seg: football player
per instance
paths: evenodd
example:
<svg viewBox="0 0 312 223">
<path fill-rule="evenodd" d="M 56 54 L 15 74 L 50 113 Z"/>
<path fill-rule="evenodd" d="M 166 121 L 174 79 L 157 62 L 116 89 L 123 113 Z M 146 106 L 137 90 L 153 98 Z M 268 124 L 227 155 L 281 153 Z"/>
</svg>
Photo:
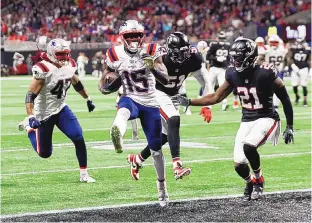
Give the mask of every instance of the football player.
<svg viewBox="0 0 312 223">
<path fill-rule="evenodd" d="M 41 61 L 36 63 L 32 69 L 33 78 L 25 99 L 27 116 L 19 125 L 20 130 L 26 130 L 31 143 L 36 153 L 43 158 L 49 158 L 52 154 L 52 138 L 53 130 L 55 125 L 74 143 L 77 157 L 80 168 L 80 181 L 90 183 L 96 181 L 87 173 L 87 151 L 81 127 L 76 117 L 71 110 L 65 103 L 66 93 L 72 83 L 74 88 L 86 101 L 89 112 L 94 110 L 95 106 L 88 95 L 86 90 L 81 82 L 75 74 L 77 67 L 76 63 L 70 56 L 70 48 L 68 42 L 62 39 L 52 39 L 47 46 L 47 53 L 40 53 L 41 57 Z"/>
<path fill-rule="evenodd" d="M 159 200 L 161 206 L 166 206 L 169 200 L 165 178 L 165 163 L 162 151 L 161 120 L 158 102 L 156 99 L 155 79 L 163 84 L 168 84 L 169 79 L 167 70 L 162 60 L 162 50 L 158 44 L 148 44 L 147 47 L 143 47 L 144 36 L 144 27 L 135 20 L 128 20 L 119 28 L 119 33 L 124 45 L 116 46 L 107 50 L 106 68 L 104 70 L 100 83 L 99 89 L 103 94 L 110 93 L 109 87 L 105 80 L 107 75 L 113 72 L 118 75 L 124 89 L 124 94 L 120 99 L 118 103 L 118 110 L 110 132 L 112 141 L 117 153 L 121 153 L 123 149 L 123 137 L 126 131 L 127 121 L 133 119 L 140 118 L 141 124 L 149 145 L 157 175 L 157 184 Z"/>
<path fill-rule="evenodd" d="M 170 34 L 166 40 L 167 50 L 168 53 L 163 55 L 162 59 L 168 71 L 170 81 L 168 84 L 164 85 L 160 83 L 156 83 L 156 96 L 160 107 L 160 111 L 162 119 L 162 145 L 169 143 L 170 150 L 172 158 L 174 175 L 175 179 L 179 179 L 190 174 L 191 170 L 192 169 L 183 167 L 180 157 L 180 115 L 178 109 L 178 103 L 172 100 L 172 96 L 179 94 L 179 88 L 191 72 L 193 75 L 204 89 L 204 95 L 208 94 L 209 91 L 213 92 L 212 87 L 207 76 L 207 69 L 202 66 L 202 57 L 196 48 L 190 45 L 188 37 L 184 34 L 180 32 L 175 32 Z M 131 174 L 134 180 L 139 180 L 139 170 L 143 162 L 151 155 L 149 146 L 148 146 L 137 155 L 131 154 L 128 157 L 128 161 L 131 165 Z M 205 121 L 210 122 L 212 115 L 209 107 L 203 107 L 200 113 L 204 117 Z"/>
<path fill-rule="evenodd" d="M 209 46 L 209 50 L 207 53 L 207 61 L 209 61 L 210 68 L 209 69 L 209 74 L 211 75 L 211 79 L 210 79 L 213 89 L 216 85 L 216 82 L 218 82 L 218 85 L 221 86 L 225 79 L 225 71 L 227 67 L 229 58 L 228 55 L 230 44 L 227 40 L 226 42 L 226 36 L 225 32 L 221 31 L 218 35 L 217 41 L 212 41 Z M 222 103 L 222 111 L 226 111 L 228 107 L 228 103 L 226 98 L 225 98 Z"/>
<path fill-rule="evenodd" d="M 197 49 L 201 54 L 203 58 L 203 60 L 202 67 L 207 68 L 208 63 L 210 63 L 206 60 L 207 56 L 206 57 L 207 53 L 208 49 L 209 51 L 209 47 L 207 42 L 202 40 L 198 42 L 196 47 Z M 201 88 L 200 87 L 199 96 L 197 97 L 201 97 L 203 93 L 203 89 Z M 209 75 L 208 72 L 207 75 Z"/>
<path fill-rule="evenodd" d="M 283 82 L 277 75 L 276 71 L 273 65 L 264 63 L 261 65 L 256 64 L 257 56 L 257 50 L 256 43 L 250 39 L 242 38 L 235 41 L 231 47 L 230 52 L 231 62 L 233 67 L 229 67 L 226 72 L 226 80 L 218 89 L 215 93 L 203 97 L 199 99 L 189 99 L 179 96 L 177 98 L 182 105 L 204 106 L 219 103 L 231 93 L 233 89 L 236 89 L 241 101 L 242 107 L 242 120 L 236 136 L 234 148 L 234 167 L 239 176 L 246 180 L 246 186 L 244 196 L 247 200 L 259 198 L 263 191 L 264 182 L 264 178 L 262 174 L 260 162 L 260 157 L 257 149 L 268 140 L 272 140 L 274 145 L 277 145 L 280 128 L 280 120 L 278 114 L 273 108 L 272 99 L 274 92 L 283 104 L 287 125 L 283 135 L 286 144 L 293 142 L 293 109 L 287 92 Z M 250 173 L 248 162 L 249 162 L 254 174 Z"/>
<path fill-rule="evenodd" d="M 284 44 L 280 44 L 280 39 L 278 35 L 272 34 L 269 38 L 268 40 L 269 44 L 266 51 L 265 52 L 265 62 L 269 64 L 269 63 L 274 65 L 277 70 L 279 78 L 280 77 L 283 81 L 283 73 L 285 65 L 284 62 L 287 51 L 287 49 L 282 45 Z M 275 94 L 273 97 L 273 104 L 276 110 L 278 111 L 278 109 L 280 102 Z"/>
<path fill-rule="evenodd" d="M 265 56 L 267 48 L 265 45 L 265 42 L 263 38 L 261 37 L 257 37 L 255 40 L 256 43 L 258 48 L 258 60 L 260 65 L 263 61 L 264 63 L 265 57 Z"/>
<path fill-rule="evenodd" d="M 291 81 L 295 95 L 296 95 L 295 104 L 298 104 L 299 102 L 300 97 L 298 93 L 298 85 L 302 86 L 303 90 L 303 94 L 304 98 L 303 102 L 303 106 L 307 106 L 307 96 L 308 92 L 307 88 L 309 76 L 308 74 L 309 72 L 309 67 L 311 67 L 311 48 L 306 46 L 305 42 L 303 38 L 298 38 L 295 44 L 291 47 L 287 56 L 288 60 L 288 64 L 291 68 L 292 69 L 291 74 Z"/>
</svg>

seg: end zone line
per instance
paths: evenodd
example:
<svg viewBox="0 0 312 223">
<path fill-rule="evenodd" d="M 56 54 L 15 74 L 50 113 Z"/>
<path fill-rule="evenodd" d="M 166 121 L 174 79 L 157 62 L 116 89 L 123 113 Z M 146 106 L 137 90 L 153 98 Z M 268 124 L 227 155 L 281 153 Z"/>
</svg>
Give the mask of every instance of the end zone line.
<svg viewBox="0 0 312 223">
<path fill-rule="evenodd" d="M 6 176 L 28 175 L 34 175 L 46 173 L 50 173 L 69 172 L 78 171 L 79 169 L 74 168 L 76 169 L 53 170 L 35 171 L 30 172 L 26 172 L 8 173 L 1 174 L 1 177 Z M 226 157 L 224 158 L 203 159 L 199 160 L 186 160 L 182 162 L 184 163 L 202 163 L 211 162 L 224 161 L 233 160 L 233 157 Z M 294 156 L 298 155 L 311 154 L 312 152 L 308 152 L 289 153 L 279 154 L 272 154 L 262 155 L 261 158 L 265 158 L 286 157 Z M 92 167 L 88 168 L 88 170 L 110 169 L 123 168 L 127 168 L 130 166 L 128 165 L 115 165 L 117 166 L 112 166 Z M 172 162 L 168 162 L 167 161 L 166 166 L 171 165 L 172 165 Z M 144 164 L 144 166 L 153 166 L 153 164 Z"/>
<path fill-rule="evenodd" d="M 75 208 L 59 210 L 55 210 L 39 212 L 30 212 L 21 214 L 17 214 L 5 215 L 1 216 L 0 219 L 12 218 L 38 215 L 57 214 L 75 212 L 91 211 L 96 210 L 110 209 L 114 208 L 133 207 L 137 206 L 154 205 L 159 204 L 159 202 L 157 201 L 151 201 L 147 202 L 131 203 L 126 204 L 112 205 L 101 206 L 91 207 Z M 203 197 L 199 197 L 173 200 L 169 202 L 169 207 L 167 208 L 170 208 L 170 203 L 188 202 L 193 201 L 213 200 L 224 199 L 235 198 L 242 197 L 242 194 L 234 194 L 232 195 L 211 196 Z M 312 192 L 312 188 L 306 188 L 308 189 L 286 190 L 280 191 L 264 192 L 263 196 L 264 195 L 283 194 L 287 193 L 302 192 Z"/>
</svg>

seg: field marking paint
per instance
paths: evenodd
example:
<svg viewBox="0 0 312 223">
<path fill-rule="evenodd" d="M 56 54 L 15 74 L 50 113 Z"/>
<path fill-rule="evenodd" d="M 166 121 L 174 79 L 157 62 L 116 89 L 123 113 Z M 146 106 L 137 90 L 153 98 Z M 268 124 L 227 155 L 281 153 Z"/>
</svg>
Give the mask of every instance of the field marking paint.
<svg viewBox="0 0 312 223">
<path fill-rule="evenodd" d="M 181 124 L 181 127 L 186 126 L 194 126 L 203 125 L 207 126 L 214 125 L 226 124 L 241 123 L 240 119 L 239 121 L 235 121 L 217 122 L 213 122 L 208 124 L 203 122 L 198 123 L 186 124 Z M 89 129 L 87 128 L 83 129 L 83 132 L 90 131 L 101 131 L 110 130 L 110 127 L 105 127 L 107 128 L 93 128 Z M 2 136 L 19 135 L 26 135 L 25 132 L 16 132 L 12 133 L 1 133 Z M 302 117 L 297 117 L 296 120 L 302 120 L 309 119 L 312 117 L 308 116 L 300 116 Z M 58 128 L 56 132 L 61 132 Z M 143 129 L 140 127 L 139 125 L 139 129 Z M 80 121 L 84 119 L 79 119 Z M 129 125 L 130 127 L 130 124 Z"/>
<path fill-rule="evenodd" d="M 76 169 L 53 170 L 36 171 L 28 172 L 7 173 L 2 173 L 1 176 L 9 176 L 28 175 L 34 175 L 46 173 L 52 173 L 69 172 L 78 171 L 78 169 L 74 168 Z M 233 158 L 231 157 L 228 157 L 224 158 L 215 158 L 211 159 L 191 160 L 184 160 L 183 163 L 202 163 L 213 162 L 222 161 L 233 160 Z M 288 153 L 280 154 L 275 154 L 261 155 L 261 158 L 266 158 L 285 157 L 289 157 L 294 156 L 307 154 L 311 154 L 312 152 L 311 151 L 309 152 Z M 87 169 L 89 170 L 110 169 L 123 168 L 129 168 L 129 165 L 117 165 L 115 166 L 111 166 L 93 167 Z M 172 165 L 172 162 L 168 162 L 167 161 L 166 166 L 171 165 Z M 153 166 L 153 164 L 144 164 L 144 166 Z"/>
<path fill-rule="evenodd" d="M 61 214 L 73 212 L 79 212 L 90 211 L 108 209 L 115 209 L 127 207 L 145 206 L 148 205 L 156 205 L 160 203 L 157 201 L 147 201 L 149 202 L 144 202 L 132 203 L 115 205 L 97 206 L 93 207 L 73 208 L 66 209 L 60 210 L 54 210 L 38 212 L 30 212 L 19 214 L 4 215 L 0 217 L 0 219 L 13 218 L 32 216 L 46 215 L 51 214 Z M 185 202 L 197 201 L 214 200 L 236 198 L 242 197 L 242 194 L 234 194 L 230 195 L 212 196 L 198 197 L 182 199 L 170 200 L 170 203 L 176 203 Z M 264 195 L 285 194 L 289 193 L 302 192 L 311 192 L 312 188 L 308 188 L 306 189 L 288 190 L 276 191 L 268 192 L 264 192 Z"/>
</svg>

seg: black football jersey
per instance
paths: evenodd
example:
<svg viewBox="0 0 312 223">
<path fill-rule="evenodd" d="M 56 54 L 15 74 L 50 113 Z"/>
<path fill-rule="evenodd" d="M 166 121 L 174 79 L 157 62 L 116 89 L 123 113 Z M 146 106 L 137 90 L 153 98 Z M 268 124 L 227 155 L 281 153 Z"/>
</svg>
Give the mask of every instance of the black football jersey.
<svg viewBox="0 0 312 223">
<path fill-rule="evenodd" d="M 171 96 L 178 94 L 178 92 L 184 81 L 188 76 L 189 74 L 190 73 L 198 70 L 201 69 L 202 64 L 203 60 L 201 55 L 197 50 L 196 48 L 192 48 L 190 58 L 189 58 L 182 63 L 173 63 L 168 54 L 163 55 L 162 58 L 165 65 L 167 69 L 169 77 L 169 84 L 165 85 L 160 84 L 162 83 L 156 82 L 156 89 L 161 91 Z"/>
<path fill-rule="evenodd" d="M 235 92 L 239 95 L 242 107 L 242 121 L 245 122 L 257 120 L 257 119 L 267 117 L 279 120 L 278 113 L 274 110 L 273 105 L 273 101 L 274 87 L 273 83 L 278 76 L 277 76 L 275 68 L 270 64 L 263 63 L 262 65 L 256 65 L 255 68 L 249 68 L 242 72 L 238 72 L 231 68 L 227 69 L 226 74 L 226 79 Z"/>
<path fill-rule="evenodd" d="M 307 67 L 308 67 L 308 60 L 311 53 L 312 52 L 308 49 L 302 48 L 291 48 L 292 55 L 292 59 L 293 59 L 295 65 L 300 69 Z"/>
<path fill-rule="evenodd" d="M 209 46 L 209 50 L 208 50 L 206 58 L 209 62 L 211 67 L 218 67 L 225 68 L 228 66 L 229 56 L 229 51 L 231 44 L 228 42 L 211 42 Z"/>
</svg>

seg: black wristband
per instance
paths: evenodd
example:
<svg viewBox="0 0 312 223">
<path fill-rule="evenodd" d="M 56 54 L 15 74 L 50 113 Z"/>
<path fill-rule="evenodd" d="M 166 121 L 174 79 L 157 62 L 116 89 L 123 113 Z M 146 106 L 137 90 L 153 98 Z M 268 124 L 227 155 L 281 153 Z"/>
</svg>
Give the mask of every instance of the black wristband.
<svg viewBox="0 0 312 223">
<path fill-rule="evenodd" d="M 82 91 L 84 88 L 84 87 L 80 80 L 79 80 L 77 84 L 73 85 L 73 88 L 78 92 Z"/>
<path fill-rule="evenodd" d="M 34 101 L 37 96 L 38 95 L 30 91 L 28 91 L 26 95 L 25 101 L 25 105 L 27 103 L 34 103 Z"/>
</svg>

